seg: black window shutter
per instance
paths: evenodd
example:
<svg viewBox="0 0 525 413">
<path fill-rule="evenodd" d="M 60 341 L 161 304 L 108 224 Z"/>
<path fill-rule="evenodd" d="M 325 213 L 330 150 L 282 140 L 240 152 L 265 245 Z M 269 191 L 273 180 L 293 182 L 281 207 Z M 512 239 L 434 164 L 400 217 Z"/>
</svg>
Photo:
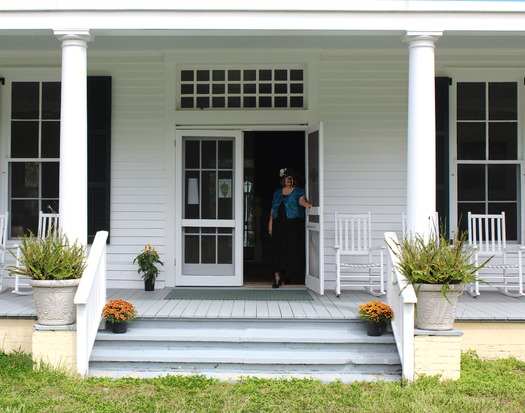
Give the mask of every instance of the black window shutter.
<svg viewBox="0 0 525 413">
<path fill-rule="evenodd" d="M 450 187 L 449 182 L 449 87 L 451 79 L 448 77 L 437 77 L 435 80 L 435 100 L 436 122 L 436 210 L 439 215 L 440 225 L 440 229 L 444 234 L 448 234 L 449 228 L 449 191 Z"/>
<path fill-rule="evenodd" d="M 88 111 L 87 115 L 88 131 L 88 243 L 92 243 L 97 231 L 103 230 L 110 231 L 110 189 L 111 153 L 111 94 L 112 78 L 107 76 L 89 76 L 87 80 L 87 103 Z"/>
</svg>

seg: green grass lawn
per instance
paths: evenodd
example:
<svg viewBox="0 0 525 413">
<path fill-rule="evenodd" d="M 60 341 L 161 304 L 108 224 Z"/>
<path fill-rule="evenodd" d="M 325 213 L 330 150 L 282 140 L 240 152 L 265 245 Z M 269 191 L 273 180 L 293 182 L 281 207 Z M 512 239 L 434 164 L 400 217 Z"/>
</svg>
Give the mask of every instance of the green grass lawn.
<svg viewBox="0 0 525 413">
<path fill-rule="evenodd" d="M 93 379 L 83 380 L 43 368 L 34 372 L 31 357 L 23 354 L 0 354 L 0 412 L 76 412 L 263 412 L 401 412 L 490 412 L 525 413 L 525 363 L 512 358 L 494 361 L 482 361 L 474 354 L 463 355 L 461 380 L 441 382 L 437 377 L 424 377 L 409 385 L 386 382 L 357 382 L 350 384 L 335 383 L 323 384 L 314 380 L 268 380 L 249 378 L 237 383 L 220 382 L 199 376 L 187 377 L 175 376 L 153 379 Z"/>
</svg>

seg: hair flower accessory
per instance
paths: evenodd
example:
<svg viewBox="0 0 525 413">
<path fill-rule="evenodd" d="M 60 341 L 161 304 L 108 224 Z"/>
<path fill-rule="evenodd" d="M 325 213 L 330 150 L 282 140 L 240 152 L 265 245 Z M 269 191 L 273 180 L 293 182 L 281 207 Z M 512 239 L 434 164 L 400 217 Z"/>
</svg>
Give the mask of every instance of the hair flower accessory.
<svg viewBox="0 0 525 413">
<path fill-rule="evenodd" d="M 287 175 L 287 168 L 282 168 L 279 173 L 280 177 L 283 177 Z"/>
</svg>

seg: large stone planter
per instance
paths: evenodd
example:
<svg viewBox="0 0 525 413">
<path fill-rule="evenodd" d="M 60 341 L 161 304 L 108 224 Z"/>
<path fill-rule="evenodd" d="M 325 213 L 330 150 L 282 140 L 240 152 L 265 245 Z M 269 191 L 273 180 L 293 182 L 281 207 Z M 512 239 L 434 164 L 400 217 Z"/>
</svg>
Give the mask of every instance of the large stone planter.
<svg viewBox="0 0 525 413">
<path fill-rule="evenodd" d="M 451 291 L 447 292 L 446 298 L 442 294 L 442 285 L 428 284 L 414 284 L 414 288 L 417 296 L 416 313 L 416 328 L 424 330 L 443 331 L 452 330 L 455 317 L 457 302 L 464 288 L 463 284 L 458 284 L 450 285 Z"/>
<path fill-rule="evenodd" d="M 81 279 L 72 279 L 70 280 L 30 280 L 29 283 L 32 286 L 36 310 L 39 324 L 51 326 L 68 325 L 74 323 L 76 314 L 74 302 L 74 297 Z"/>
</svg>

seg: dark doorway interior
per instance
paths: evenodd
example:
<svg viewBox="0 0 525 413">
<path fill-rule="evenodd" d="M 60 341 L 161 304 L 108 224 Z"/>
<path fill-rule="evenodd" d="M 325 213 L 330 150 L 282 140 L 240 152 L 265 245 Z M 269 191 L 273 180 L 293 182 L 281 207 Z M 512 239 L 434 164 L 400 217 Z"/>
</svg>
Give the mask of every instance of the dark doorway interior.
<svg viewBox="0 0 525 413">
<path fill-rule="evenodd" d="M 298 184 L 304 188 L 305 154 L 305 136 L 304 131 L 256 131 L 254 132 L 245 132 L 244 137 L 244 267 L 244 283 L 266 283 L 271 284 L 273 277 L 270 266 L 271 252 L 271 240 L 267 230 L 272 198 L 274 191 L 280 188 L 280 181 L 279 170 L 286 167 L 294 169 L 303 175 L 303 179 L 298 180 Z M 304 279 L 298 283 L 304 284 Z"/>
</svg>

